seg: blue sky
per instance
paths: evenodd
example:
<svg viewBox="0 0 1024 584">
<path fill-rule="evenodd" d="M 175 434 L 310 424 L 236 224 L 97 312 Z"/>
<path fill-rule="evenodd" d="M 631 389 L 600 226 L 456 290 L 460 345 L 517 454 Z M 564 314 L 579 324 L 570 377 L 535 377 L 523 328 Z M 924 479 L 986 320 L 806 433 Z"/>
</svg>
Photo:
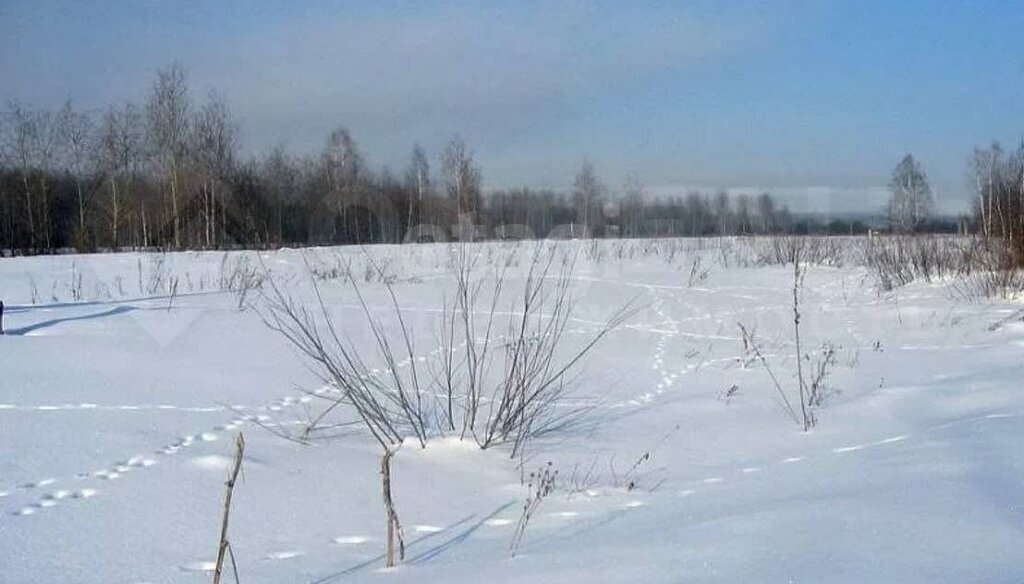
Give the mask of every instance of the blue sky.
<svg viewBox="0 0 1024 584">
<path fill-rule="evenodd" d="M 811 209 L 843 211 L 880 206 L 891 167 L 909 150 L 922 161 L 944 209 L 959 210 L 966 205 L 965 171 L 971 148 L 997 139 L 1013 145 L 1024 135 L 1024 1 L 681 2 L 284 2 L 148 1 L 44 2 L 1 0 L 0 15 L 0 98 L 54 107 L 70 95 L 80 107 L 98 107 L 113 101 L 143 99 L 156 67 L 178 60 L 185 68 L 196 100 L 212 88 L 227 96 L 242 124 L 246 152 L 259 153 L 279 143 L 301 153 L 318 150 L 331 126 L 350 127 L 372 164 L 401 168 L 416 140 L 435 153 L 455 132 L 467 139 L 483 166 L 486 186 L 568 187 L 581 160 L 589 156 L 608 185 L 616 189 L 629 172 L 638 175 L 654 194 L 677 193 L 689 187 L 774 190 Z"/>
</svg>

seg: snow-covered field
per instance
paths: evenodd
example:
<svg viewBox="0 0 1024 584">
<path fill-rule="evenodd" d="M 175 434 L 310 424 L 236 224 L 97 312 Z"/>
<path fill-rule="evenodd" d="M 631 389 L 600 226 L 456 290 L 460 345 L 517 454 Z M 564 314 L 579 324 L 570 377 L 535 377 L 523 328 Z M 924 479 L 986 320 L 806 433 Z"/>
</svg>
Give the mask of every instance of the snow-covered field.
<svg viewBox="0 0 1024 584">
<path fill-rule="evenodd" d="M 796 400 L 792 307 L 793 267 L 759 265 L 745 246 L 727 241 L 563 242 L 564 253 L 579 255 L 571 286 L 575 305 L 565 342 L 582 342 L 615 310 L 632 300 L 641 310 L 602 341 L 572 375 L 574 403 L 588 404 L 586 420 L 532 443 L 524 460 L 511 460 L 505 446 L 482 451 L 473 442 L 437 437 L 425 448 L 403 447 L 393 461 L 395 500 L 409 546 L 404 564 L 382 571 L 385 527 L 380 489 L 379 448 L 357 424 L 307 446 L 274 435 L 295 431 L 324 405 L 310 394 L 324 385 L 285 340 L 262 322 L 259 292 L 250 291 L 241 310 L 238 293 L 223 290 L 226 274 L 244 264 L 270 270 L 290 294 L 310 295 L 307 263 L 323 275 L 319 287 L 340 328 L 368 346 L 365 323 L 353 286 L 331 272 L 350 261 L 367 304 L 385 320 L 393 314 L 384 284 L 363 275 L 367 252 L 388 272 L 424 360 L 437 349 L 437 318 L 454 289 L 445 245 L 429 245 L 244 253 L 127 254 L 0 259 L 0 297 L 7 305 L 0 345 L 0 583 L 184 583 L 209 581 L 218 540 L 224 484 L 238 431 L 246 434 L 246 455 L 232 510 L 230 535 L 242 583 L 382 582 L 1024 582 L 1024 328 L 1017 303 L 963 300 L 948 283 L 917 283 L 884 294 L 854 258 L 840 266 L 810 265 L 801 297 L 801 335 L 813 370 L 825 342 L 836 347 L 817 426 L 805 434 L 783 411 L 769 373 L 741 342 L 738 323 L 756 331 L 759 347 L 786 392 Z M 550 463 L 559 472 L 556 491 L 542 502 L 514 559 L 508 550 L 527 492 L 521 477 Z M 511 244 L 473 244 L 485 269 L 517 252 Z M 513 266 L 509 286 L 524 274 Z M 355 419 L 341 407 L 336 420 Z"/>
</svg>

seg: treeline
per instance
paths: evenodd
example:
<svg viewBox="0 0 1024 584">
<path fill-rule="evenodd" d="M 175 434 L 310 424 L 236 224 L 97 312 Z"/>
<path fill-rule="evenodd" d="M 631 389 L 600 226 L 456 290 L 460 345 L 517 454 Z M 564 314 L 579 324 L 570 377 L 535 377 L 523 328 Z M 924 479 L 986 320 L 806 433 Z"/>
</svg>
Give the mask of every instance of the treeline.
<svg viewBox="0 0 1024 584">
<path fill-rule="evenodd" d="M 239 126 L 225 100 L 214 92 L 197 102 L 189 92 L 184 71 L 177 64 L 158 70 L 143 103 L 116 103 L 100 111 L 78 111 L 69 102 L 55 112 L 9 103 L 0 123 L 0 250 L 9 253 L 48 253 L 69 248 L 84 251 L 151 248 L 194 249 L 415 241 L 463 238 L 708 236 L 713 235 L 792 233 L 862 233 L 868 229 L 863 223 L 828 220 L 793 213 L 766 192 L 757 196 L 691 193 L 674 197 L 650 198 L 638 178 L 629 177 L 619 189 L 609 189 L 591 163 L 584 161 L 569 193 L 528 189 L 495 190 L 484 195 L 482 170 L 467 144 L 456 136 L 434 157 L 418 145 L 413 145 L 408 162 L 400 172 L 370 169 L 354 137 L 343 126 L 331 130 L 319 154 L 296 156 L 279 147 L 257 158 L 243 159 L 239 149 Z M 1011 212 L 1008 204 L 984 205 L 995 209 L 987 216 L 1002 217 Z"/>
<path fill-rule="evenodd" d="M 482 170 L 467 145 L 457 136 L 434 158 L 416 144 L 402 173 L 370 170 L 354 137 L 343 126 L 330 131 L 319 155 L 296 156 L 279 147 L 256 159 L 243 160 L 239 153 L 239 127 L 226 100 L 214 93 L 197 102 L 189 92 L 184 71 L 177 64 L 157 71 L 144 103 L 116 103 L 100 111 L 79 111 L 68 102 L 56 112 L 9 103 L 0 126 L 0 249 L 17 253 L 44 253 L 73 248 L 82 251 L 150 248 L 187 249 L 388 242 L 475 237 L 617 236 L 634 237 L 668 235 L 761 234 L 800 229 L 800 222 L 766 192 L 756 197 L 690 194 L 680 197 L 650 200 L 638 179 L 629 178 L 618 195 L 601 182 L 593 165 L 584 161 L 570 193 L 525 189 L 498 190 L 484 195 Z M 804 220 L 804 229 L 825 229 Z"/>
<path fill-rule="evenodd" d="M 1017 265 L 1024 265 L 1024 143 L 1018 146 L 1016 152 L 1007 152 L 997 143 L 986 149 L 975 148 L 971 163 L 975 190 L 974 215 L 980 232 L 990 238 L 996 238 L 1005 242 L 1014 255 Z"/>
<path fill-rule="evenodd" d="M 23 253 L 42 253 L 71 248 L 83 251 L 133 248 L 200 249 L 316 244 L 335 244 L 494 237 L 704 235 L 785 231 L 797 225 L 788 209 L 778 207 L 770 195 L 731 197 L 724 192 L 712 197 L 696 194 L 650 201 L 637 178 L 626 180 L 621 196 L 614 196 L 589 162 L 583 162 L 570 193 L 525 189 L 499 190 L 484 196 L 482 170 L 467 145 L 456 136 L 436 158 L 417 145 L 412 148 L 408 164 L 400 174 L 370 170 L 354 137 L 342 126 L 330 132 L 319 155 L 295 156 L 280 147 L 257 159 L 242 160 L 239 154 L 239 128 L 226 101 L 214 93 L 198 103 L 191 98 L 182 68 L 173 66 L 158 71 L 144 103 L 117 103 L 100 112 L 76 111 L 69 102 L 56 112 L 28 108 L 12 101 L 4 115 L 0 169 L 0 248 Z"/>
</svg>

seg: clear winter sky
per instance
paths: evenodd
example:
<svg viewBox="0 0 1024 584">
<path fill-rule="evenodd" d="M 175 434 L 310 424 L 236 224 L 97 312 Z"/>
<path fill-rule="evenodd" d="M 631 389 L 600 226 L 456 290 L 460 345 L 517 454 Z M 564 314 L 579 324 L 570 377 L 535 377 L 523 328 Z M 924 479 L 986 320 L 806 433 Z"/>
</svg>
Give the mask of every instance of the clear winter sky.
<svg viewBox="0 0 1024 584">
<path fill-rule="evenodd" d="M 688 187 L 770 189 L 816 208 L 843 211 L 881 206 L 889 172 L 906 151 L 923 162 L 943 208 L 956 211 L 966 206 L 965 166 L 972 147 L 997 139 L 1014 146 L 1024 133 L 1024 1 L 881 0 L 877 1 L 498 2 L 158 1 L 98 0 L 92 1 L 0 0 L 0 97 L 54 108 L 69 95 L 79 107 L 98 107 L 115 100 L 143 99 L 156 67 L 178 60 L 186 69 L 196 99 L 213 87 L 227 97 L 242 124 L 245 151 L 256 154 L 280 142 L 298 153 L 318 150 L 332 125 L 350 127 L 371 164 L 403 167 L 416 140 L 435 154 L 450 135 L 461 133 L 483 164 L 486 188 L 523 186 L 567 188 L 584 155 L 591 159 L 608 185 L 618 188 L 627 172 L 639 175 L 653 193 L 672 193 Z"/>
</svg>

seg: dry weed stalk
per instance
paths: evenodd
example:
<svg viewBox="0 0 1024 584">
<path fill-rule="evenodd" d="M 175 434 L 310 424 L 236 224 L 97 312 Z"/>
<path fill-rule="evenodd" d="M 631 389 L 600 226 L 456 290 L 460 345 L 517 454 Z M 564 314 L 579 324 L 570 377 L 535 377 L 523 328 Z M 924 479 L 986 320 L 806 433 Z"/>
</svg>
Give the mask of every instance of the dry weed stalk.
<svg viewBox="0 0 1024 584">
<path fill-rule="evenodd" d="M 239 433 L 236 440 L 236 450 L 232 468 L 225 484 L 226 490 L 222 513 L 222 518 L 218 551 L 213 577 L 213 584 L 219 584 L 221 579 L 224 561 L 229 554 L 236 584 L 239 583 L 237 566 L 228 536 L 228 529 L 233 493 L 241 468 L 245 445 L 244 434 Z"/>
</svg>

